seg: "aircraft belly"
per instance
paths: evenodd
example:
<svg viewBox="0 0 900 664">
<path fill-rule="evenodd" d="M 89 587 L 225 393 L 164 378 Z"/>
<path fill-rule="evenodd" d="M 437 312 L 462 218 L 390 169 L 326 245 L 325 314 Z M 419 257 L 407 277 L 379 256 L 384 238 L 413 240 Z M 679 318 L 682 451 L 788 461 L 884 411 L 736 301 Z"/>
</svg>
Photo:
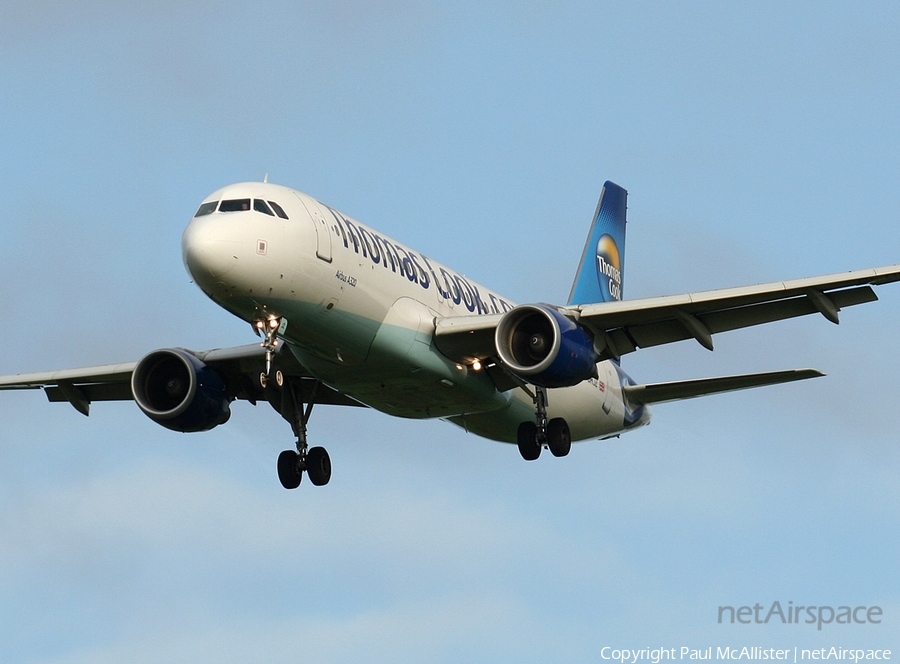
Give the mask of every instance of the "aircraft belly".
<svg viewBox="0 0 900 664">
<path fill-rule="evenodd" d="M 451 422 L 478 436 L 501 442 L 516 443 L 516 437 L 519 424 L 525 421 L 534 420 L 534 410 L 529 398 L 519 389 L 509 391 L 512 396 L 508 404 L 499 410 L 489 413 L 468 413 L 446 418 Z"/>
<path fill-rule="evenodd" d="M 486 374 L 455 363 L 438 352 L 433 345 L 433 315 L 427 306 L 411 298 L 401 297 L 392 305 L 374 337 L 364 364 L 349 370 L 342 364 L 318 362 L 315 358 L 299 359 L 327 384 L 374 408 L 393 415 L 414 418 L 444 417 L 467 412 L 481 412 L 495 410 L 507 404 L 511 396 L 499 392 Z"/>
<path fill-rule="evenodd" d="M 368 318 L 340 310 L 335 307 L 328 309 L 329 299 L 314 303 L 278 298 L 232 297 L 220 302 L 222 306 L 241 319 L 249 321 L 274 315 L 287 319 L 287 326 L 283 335 L 288 342 L 302 347 L 309 353 L 332 362 L 336 362 L 348 366 L 359 366 L 365 359 L 372 341 L 378 329 L 378 323 Z"/>
<path fill-rule="evenodd" d="M 368 381 L 340 384 L 338 389 L 364 404 L 379 411 L 395 416 L 416 419 L 448 417 L 467 412 L 477 412 L 486 407 L 495 408 L 500 407 L 494 402 L 482 402 L 464 388 L 444 386 L 430 374 L 383 377 L 375 376 L 372 381 Z M 381 377 L 385 382 L 378 382 Z"/>
<path fill-rule="evenodd" d="M 602 362 L 598 366 L 599 379 L 592 379 L 571 387 L 548 390 L 548 418 L 563 417 L 567 421 L 573 441 L 611 437 L 626 430 L 624 405 L 622 401 L 618 375 L 609 362 Z M 517 388 L 509 392 L 512 398 L 506 406 L 489 414 L 473 413 L 447 418 L 452 422 L 479 436 L 503 442 L 515 443 L 519 424 L 526 421 L 534 421 L 535 415 L 532 400 L 523 390 Z"/>
<path fill-rule="evenodd" d="M 548 396 L 548 417 L 564 417 L 568 424 L 573 441 L 605 437 L 622 430 L 623 422 L 621 408 L 610 408 L 609 413 L 603 408 L 608 387 L 601 381 L 592 379 L 571 387 L 550 390 Z M 604 390 L 599 390 L 600 384 L 604 385 Z"/>
</svg>

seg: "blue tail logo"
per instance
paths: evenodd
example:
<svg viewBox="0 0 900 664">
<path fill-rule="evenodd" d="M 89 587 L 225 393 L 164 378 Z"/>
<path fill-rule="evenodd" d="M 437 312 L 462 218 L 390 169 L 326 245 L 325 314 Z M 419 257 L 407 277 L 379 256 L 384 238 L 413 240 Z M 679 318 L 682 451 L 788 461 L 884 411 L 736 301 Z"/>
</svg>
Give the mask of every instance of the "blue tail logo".
<svg viewBox="0 0 900 664">
<path fill-rule="evenodd" d="M 569 305 L 616 301 L 621 300 L 623 295 L 624 254 L 627 199 L 627 191 L 614 183 L 607 181 L 604 185 L 569 299 Z"/>
</svg>

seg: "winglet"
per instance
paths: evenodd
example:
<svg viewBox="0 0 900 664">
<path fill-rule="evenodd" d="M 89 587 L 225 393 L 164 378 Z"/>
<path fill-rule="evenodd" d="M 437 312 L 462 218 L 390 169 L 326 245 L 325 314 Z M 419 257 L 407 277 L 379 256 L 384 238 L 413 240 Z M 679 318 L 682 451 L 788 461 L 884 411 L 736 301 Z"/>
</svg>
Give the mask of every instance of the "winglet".
<svg viewBox="0 0 900 664">
<path fill-rule="evenodd" d="M 623 289 L 625 235 L 627 200 L 627 190 L 607 180 L 604 185 L 570 294 L 568 304 L 573 305 L 622 300 Z"/>
</svg>

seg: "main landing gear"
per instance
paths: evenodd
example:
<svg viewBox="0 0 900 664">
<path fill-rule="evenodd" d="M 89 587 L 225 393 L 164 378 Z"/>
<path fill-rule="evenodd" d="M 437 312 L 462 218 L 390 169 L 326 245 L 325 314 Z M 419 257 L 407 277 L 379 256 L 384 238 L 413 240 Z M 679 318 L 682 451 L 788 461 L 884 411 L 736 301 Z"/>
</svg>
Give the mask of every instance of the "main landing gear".
<svg viewBox="0 0 900 664">
<path fill-rule="evenodd" d="M 547 419 L 547 393 L 546 388 L 536 387 L 535 393 L 531 395 L 535 404 L 535 422 L 527 421 L 520 424 L 517 431 L 517 445 L 521 456 L 527 461 L 536 460 L 540 455 L 542 447 L 546 445 L 555 457 L 564 457 L 569 453 L 571 446 L 571 437 L 568 425 L 564 418 Z"/>
<path fill-rule="evenodd" d="M 272 405 L 290 422 L 297 439 L 296 450 L 284 450 L 278 457 L 277 466 L 278 478 L 285 489 L 296 489 L 301 482 L 305 471 L 313 485 L 322 486 L 329 482 L 332 472 L 331 462 L 327 451 L 322 447 L 307 448 L 307 425 L 315 400 L 315 394 L 319 385 L 319 381 L 308 381 L 311 385 L 304 402 L 304 380 L 289 379 L 276 370 L 272 381 L 261 373 L 260 380 Z"/>
<path fill-rule="evenodd" d="M 268 401 L 291 425 L 296 438 L 296 450 L 284 450 L 279 456 L 277 462 L 277 473 L 282 486 L 287 489 L 295 489 L 300 485 L 305 471 L 313 485 L 322 486 L 329 482 L 332 472 L 330 457 L 323 447 L 308 448 L 307 437 L 307 426 L 315 401 L 316 393 L 320 384 L 317 380 L 287 377 L 272 364 L 278 342 L 276 335 L 282 319 L 273 318 L 265 321 L 258 321 L 254 327 L 265 334 L 266 364 L 265 371 L 259 374 L 259 383 Z"/>
</svg>

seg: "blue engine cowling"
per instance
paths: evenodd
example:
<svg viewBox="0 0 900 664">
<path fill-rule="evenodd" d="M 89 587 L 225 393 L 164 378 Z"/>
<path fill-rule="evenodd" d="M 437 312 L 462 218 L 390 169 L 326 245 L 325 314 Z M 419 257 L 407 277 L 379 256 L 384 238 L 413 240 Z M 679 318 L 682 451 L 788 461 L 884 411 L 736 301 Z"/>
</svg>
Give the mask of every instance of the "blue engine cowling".
<svg viewBox="0 0 900 664">
<path fill-rule="evenodd" d="M 154 421 L 171 430 L 182 432 L 206 431 L 226 422 L 230 416 L 230 401 L 226 393 L 225 383 L 217 373 L 189 352 L 182 349 L 163 349 L 152 352 L 139 361 L 133 372 L 131 384 L 134 400 L 144 413 Z"/>
<path fill-rule="evenodd" d="M 495 332 L 495 345 L 500 359 L 512 372 L 535 385 L 549 388 L 573 386 L 595 375 L 597 358 L 591 338 L 584 329 L 549 305 L 537 304 L 516 306 L 501 318 Z"/>
</svg>

